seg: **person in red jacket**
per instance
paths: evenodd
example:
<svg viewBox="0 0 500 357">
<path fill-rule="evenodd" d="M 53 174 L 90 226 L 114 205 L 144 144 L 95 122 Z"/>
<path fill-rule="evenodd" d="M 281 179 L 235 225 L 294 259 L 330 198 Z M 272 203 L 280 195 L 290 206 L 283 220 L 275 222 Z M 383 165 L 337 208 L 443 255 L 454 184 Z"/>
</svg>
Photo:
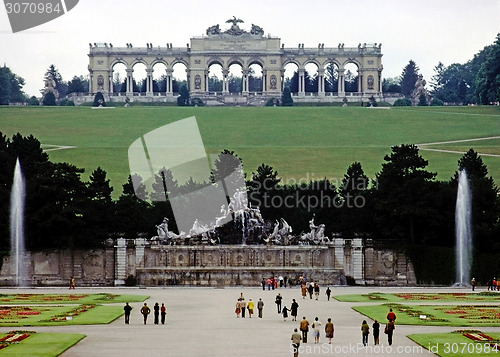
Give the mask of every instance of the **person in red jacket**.
<svg viewBox="0 0 500 357">
<path fill-rule="evenodd" d="M 393 312 L 392 308 L 391 308 L 388 313 L 386 318 L 387 318 L 388 322 L 389 321 L 395 322 L 396 318 L 396 314 Z"/>
</svg>

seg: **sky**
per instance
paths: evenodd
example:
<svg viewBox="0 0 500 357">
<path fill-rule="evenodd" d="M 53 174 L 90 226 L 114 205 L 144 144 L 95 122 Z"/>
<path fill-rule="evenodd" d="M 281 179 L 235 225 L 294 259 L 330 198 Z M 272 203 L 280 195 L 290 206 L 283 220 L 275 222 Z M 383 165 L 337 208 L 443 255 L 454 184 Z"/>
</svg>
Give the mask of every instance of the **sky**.
<svg viewBox="0 0 500 357">
<path fill-rule="evenodd" d="M 12 33 L 6 10 L 0 7 L 0 65 L 5 64 L 15 73 L 25 79 L 24 91 L 30 96 L 39 96 L 44 84 L 44 75 L 49 65 L 54 64 L 65 80 L 71 80 L 72 76 L 87 75 L 89 43 L 111 43 L 117 48 L 131 42 L 135 47 L 145 47 L 147 43 L 164 46 L 170 42 L 175 47 L 185 47 L 191 37 L 203 35 L 209 26 L 217 24 L 224 30 L 231 25 L 224 22 L 233 15 L 246 21 L 240 27 L 249 31 L 252 23 L 261 26 L 267 34 L 280 38 L 285 47 L 296 47 L 300 43 L 304 43 L 305 47 L 317 47 L 318 43 L 324 43 L 326 47 L 335 47 L 342 42 L 347 47 L 356 47 L 360 43 L 382 43 L 383 78 L 400 76 L 410 59 L 414 60 L 428 83 L 434 73 L 433 69 L 440 61 L 447 65 L 454 63 L 465 63 L 486 46 L 492 44 L 500 30 L 500 0 L 422 0 L 418 1 L 394 0 L 359 0 L 355 1 L 317 0 L 313 2 L 300 0 L 255 0 L 251 2 L 231 0 L 165 0 L 80 0 L 76 7 L 62 16 L 37 27 L 16 33 Z"/>
</svg>

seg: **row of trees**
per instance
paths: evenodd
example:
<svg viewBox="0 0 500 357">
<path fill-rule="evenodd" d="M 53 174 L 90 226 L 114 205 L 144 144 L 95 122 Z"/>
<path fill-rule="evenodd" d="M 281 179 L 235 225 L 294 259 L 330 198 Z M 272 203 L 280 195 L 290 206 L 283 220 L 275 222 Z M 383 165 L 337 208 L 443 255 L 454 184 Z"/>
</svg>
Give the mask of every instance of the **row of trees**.
<svg viewBox="0 0 500 357">
<path fill-rule="evenodd" d="M 385 156 L 381 171 L 371 180 L 366 176 L 360 163 L 352 163 L 340 183 L 325 179 L 303 183 L 283 183 L 276 170 L 265 164 L 260 165 L 246 182 L 249 200 L 253 206 L 259 206 L 264 218 L 273 222 L 282 217 L 292 224 L 296 234 L 309 231 L 308 222 L 314 213 L 317 223 L 326 224 L 326 234 L 342 233 L 344 237 L 351 237 L 356 233 L 367 234 L 378 240 L 396 240 L 402 245 L 434 245 L 448 247 L 454 246 L 454 214 L 458 172 L 448 181 L 436 181 L 436 174 L 427 170 L 428 162 L 421 157 L 415 145 L 393 146 L 391 154 Z M 0 212 L 3 217 L 8 217 L 10 191 L 16 158 L 19 157 L 27 181 L 26 224 L 27 245 L 29 249 L 64 248 L 87 248 L 99 246 L 111 233 L 120 232 L 132 239 L 140 232 L 146 232 L 150 237 L 156 234 L 155 227 L 165 217 L 169 217 L 175 231 L 175 220 L 169 202 L 155 202 L 159 198 L 166 198 L 161 174 L 157 174 L 157 182 L 149 191 L 142 185 L 142 196 L 154 202 L 141 201 L 135 194 L 130 176 L 117 200 L 111 199 L 113 190 L 104 170 L 98 167 L 91 174 L 88 182 L 81 181 L 82 169 L 66 163 L 52 163 L 41 149 L 39 141 L 32 136 L 24 137 L 18 134 L 9 139 L 0 134 Z M 467 169 L 473 193 L 473 214 L 475 247 L 479 251 L 497 251 L 500 247 L 497 237 L 500 233 L 500 203 L 499 192 L 484 163 L 474 150 L 470 149 L 458 162 L 458 170 Z M 9 250 L 7 219 L 0 222 L 0 249 Z M 190 181 L 177 190 L 191 192 L 207 184 Z M 216 182 L 231 172 L 217 166 L 211 177 Z M 229 151 L 224 151 L 237 159 L 237 155 Z M 167 180 L 174 180 L 166 171 Z"/>
<path fill-rule="evenodd" d="M 456 63 L 446 66 L 440 61 L 434 68 L 435 73 L 431 79 L 431 92 L 436 104 L 448 103 L 455 104 L 489 104 L 500 101 L 500 32 L 496 38 L 495 42 L 491 45 L 487 46 L 476 54 L 474 58 L 463 64 Z M 412 59 L 404 68 L 400 77 L 394 78 L 386 78 L 383 80 L 382 87 L 383 92 L 402 93 L 407 98 L 409 98 L 414 89 L 419 73 L 419 67 Z"/>
</svg>

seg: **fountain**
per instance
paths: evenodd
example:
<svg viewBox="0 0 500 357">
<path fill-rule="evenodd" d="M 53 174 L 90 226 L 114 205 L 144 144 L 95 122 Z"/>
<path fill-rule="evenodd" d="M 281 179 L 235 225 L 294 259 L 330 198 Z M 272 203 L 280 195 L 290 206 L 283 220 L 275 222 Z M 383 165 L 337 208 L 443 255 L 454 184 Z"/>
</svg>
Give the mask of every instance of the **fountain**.
<svg viewBox="0 0 500 357">
<path fill-rule="evenodd" d="M 14 174 L 13 184 L 11 194 L 10 219 L 11 254 L 12 260 L 12 271 L 15 275 L 15 286 L 23 286 L 25 281 L 24 266 L 23 261 L 25 248 L 24 245 L 24 211 L 25 189 L 25 185 L 19 160 L 17 158 Z"/>
<path fill-rule="evenodd" d="M 459 172 L 457 198 L 456 204 L 455 221 L 456 247 L 456 285 L 469 285 L 470 281 L 470 271 L 472 255 L 472 241 L 471 218 L 471 202 L 472 198 L 466 171 L 465 168 Z"/>
</svg>

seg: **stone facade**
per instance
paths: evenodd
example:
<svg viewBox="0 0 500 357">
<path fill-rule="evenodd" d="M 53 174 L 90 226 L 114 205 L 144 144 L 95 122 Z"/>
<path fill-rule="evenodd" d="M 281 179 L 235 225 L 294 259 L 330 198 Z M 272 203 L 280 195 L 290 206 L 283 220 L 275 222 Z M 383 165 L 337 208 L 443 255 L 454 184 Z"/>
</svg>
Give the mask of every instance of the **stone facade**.
<svg viewBox="0 0 500 357">
<path fill-rule="evenodd" d="M 334 238 L 329 244 L 320 246 L 260 246 L 256 245 L 182 246 L 172 246 L 156 245 L 143 238 L 128 240 L 120 238 L 104 249 L 81 251 L 54 251 L 26 253 L 24 260 L 27 273 L 24 285 L 33 286 L 65 286 L 73 275 L 78 286 L 124 286 L 128 277 L 136 279 L 138 285 L 150 286 L 173 285 L 218 286 L 256 286 L 264 278 L 282 275 L 296 280 L 299 276 L 305 276 L 310 280 L 317 280 L 323 285 L 344 285 L 348 283 L 389 286 L 415 285 L 416 281 L 412 265 L 406 257 L 403 251 L 376 245 L 372 240 Z M 0 285 L 11 285 L 14 280 L 11 270 L 11 259 L 5 256 L 0 274 Z"/>
<path fill-rule="evenodd" d="M 298 93 L 294 93 L 294 102 L 320 102 L 343 101 L 347 96 L 350 101 L 367 101 L 372 97 L 378 101 L 383 99 L 381 78 L 383 67 L 381 61 L 381 44 L 360 44 L 356 47 L 344 47 L 343 43 L 335 47 L 325 47 L 323 43 L 309 49 L 302 44 L 295 48 L 284 47 L 279 37 L 265 36 L 263 30 L 253 31 L 248 32 L 243 30 L 222 32 L 218 29 L 209 28 L 206 36 L 191 38 L 186 47 L 174 47 L 170 43 L 165 47 L 149 44 L 145 47 L 133 47 L 132 43 L 124 47 L 115 47 L 111 44 L 89 44 L 90 98 L 98 92 L 102 92 L 109 101 L 124 101 L 127 97 L 130 101 L 175 102 L 176 98 L 173 92 L 173 66 L 179 63 L 186 65 L 188 87 L 192 97 L 201 98 L 206 104 L 219 105 L 261 105 L 267 98 L 280 98 L 284 87 L 285 66 L 291 62 L 297 66 L 299 78 Z M 120 62 L 126 66 L 127 88 L 125 95 L 113 92 L 113 66 Z M 132 85 L 134 67 L 138 62 L 146 65 L 146 95 L 134 93 Z M 229 68 L 233 63 L 242 67 L 242 92 L 236 96 L 229 93 Z M 310 63 L 316 64 L 318 71 L 318 93 L 305 93 L 305 66 Z M 212 64 L 219 64 L 222 68 L 223 90 L 218 93 L 210 93 L 208 86 L 210 73 L 209 69 Z M 350 63 L 355 64 L 358 68 L 358 90 L 354 93 L 345 93 L 345 66 Z M 253 93 L 249 91 L 249 72 L 251 64 L 258 64 L 262 69 L 263 87 L 261 92 Z M 153 67 L 160 63 L 165 69 L 166 81 L 166 93 L 153 93 Z M 338 86 L 335 93 L 325 92 L 325 67 L 328 63 L 338 67 Z M 75 97 L 77 103 L 86 97 Z"/>
</svg>

